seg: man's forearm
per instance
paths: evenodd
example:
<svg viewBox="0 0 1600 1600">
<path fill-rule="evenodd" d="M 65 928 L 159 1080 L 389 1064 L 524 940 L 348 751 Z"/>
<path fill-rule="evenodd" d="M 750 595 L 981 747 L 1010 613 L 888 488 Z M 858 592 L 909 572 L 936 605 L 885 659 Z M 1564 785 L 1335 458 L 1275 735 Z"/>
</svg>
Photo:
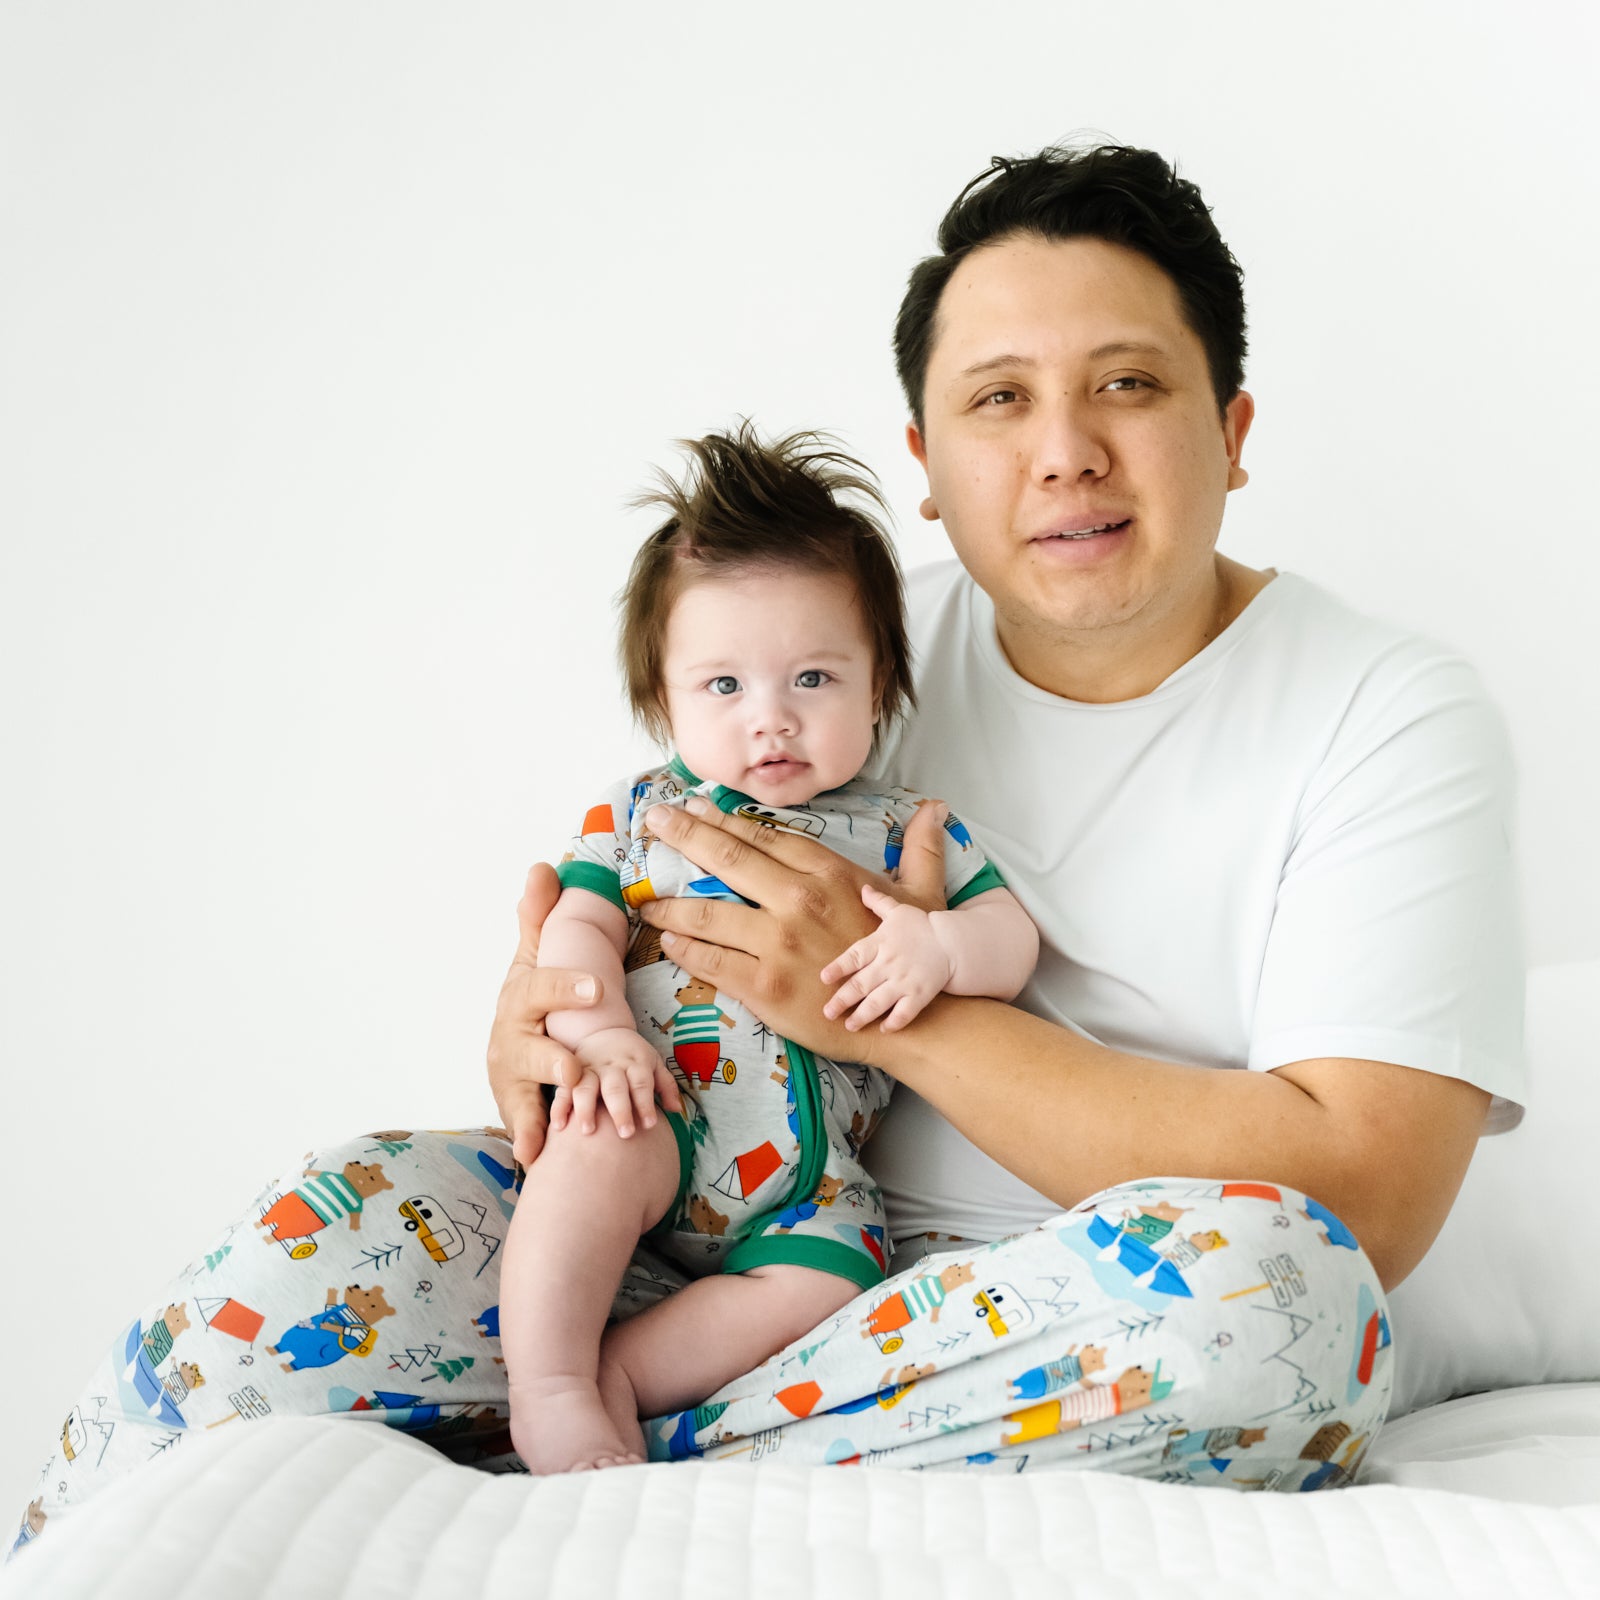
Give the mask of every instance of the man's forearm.
<svg viewBox="0 0 1600 1600">
<path fill-rule="evenodd" d="M 1280 1151 L 1295 1170 L 1321 1176 L 1322 1108 L 1293 1085 L 1260 1073 L 1207 1070 L 1123 1054 L 999 1002 L 941 996 L 904 1032 L 884 1036 L 872 1059 L 938 1109 L 953 1125 L 1008 1170 L 1065 1207 L 1108 1185 L 1152 1175 L 1209 1177 L 1272 1176 L 1258 1170 L 1263 1150 Z M 1296 1176 L 1282 1169 L 1275 1175 L 1294 1185 Z M 1060 1130 L 1058 1139 L 1042 1137 L 1046 1129 Z"/>
<path fill-rule="evenodd" d="M 1315 1197 L 1341 1217 L 1368 1249 L 1385 1281 L 1397 1281 L 1421 1255 L 1456 1189 L 1448 1180 L 1434 1220 L 1419 1241 L 1392 1237 L 1404 1185 L 1384 1181 L 1380 1147 L 1363 1139 L 1363 1124 L 1333 1110 L 1282 1073 L 1188 1067 L 1117 1052 L 1002 1003 L 940 996 L 908 1029 L 876 1040 L 872 1059 L 931 1104 L 988 1156 L 1065 1209 L 1111 1184 L 1156 1176 L 1261 1180 L 1285 1184 Z"/>
</svg>

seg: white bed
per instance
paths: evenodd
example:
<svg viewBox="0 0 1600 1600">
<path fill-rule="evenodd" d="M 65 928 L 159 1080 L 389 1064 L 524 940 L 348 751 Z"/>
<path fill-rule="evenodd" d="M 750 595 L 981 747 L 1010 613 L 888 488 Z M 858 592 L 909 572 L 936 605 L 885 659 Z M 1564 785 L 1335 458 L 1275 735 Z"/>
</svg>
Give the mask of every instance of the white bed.
<svg viewBox="0 0 1600 1600">
<path fill-rule="evenodd" d="M 1600 1031 L 1600 961 L 1538 970 L 1528 984 L 1532 1108 L 1522 1128 L 1483 1144 L 1452 1216 L 1428 1260 L 1392 1298 L 1397 1366 L 1396 1415 L 1373 1446 L 1356 1487 L 1308 1496 L 1249 1495 L 1080 1473 L 897 1473 L 879 1469 L 681 1464 L 539 1480 L 474 1472 L 385 1426 L 342 1419 L 261 1424 L 190 1445 L 108 1490 L 4 1569 L 0 1597 L 268 1600 L 574 1596 L 843 1597 L 1040 1595 L 1329 1596 L 1600 1596 L 1600 1275 L 1591 1268 L 1591 1146 L 1600 1127 L 1600 1093 L 1588 1069 Z"/>
</svg>

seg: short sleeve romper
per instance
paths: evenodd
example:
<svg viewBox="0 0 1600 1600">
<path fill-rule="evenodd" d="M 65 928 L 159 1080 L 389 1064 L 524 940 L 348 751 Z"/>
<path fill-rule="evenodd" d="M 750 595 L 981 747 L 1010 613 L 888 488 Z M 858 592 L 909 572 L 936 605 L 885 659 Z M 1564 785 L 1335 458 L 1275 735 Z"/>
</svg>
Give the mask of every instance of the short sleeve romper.
<svg viewBox="0 0 1600 1600">
<path fill-rule="evenodd" d="M 858 1157 L 888 1101 L 892 1081 L 863 1064 L 832 1061 L 777 1035 L 731 998 L 683 972 L 664 956 L 657 931 L 639 919 L 638 906 L 668 896 L 739 898 L 719 880 L 704 874 L 646 830 L 643 815 L 656 804 L 679 805 L 691 794 L 702 794 L 722 809 L 805 834 L 874 872 L 897 868 L 905 827 L 923 796 L 858 780 L 792 808 L 762 806 L 736 791 L 700 781 L 676 758 L 619 784 L 589 810 L 558 871 L 563 889 L 579 888 L 603 897 L 629 916 L 625 990 L 637 1027 L 672 1066 L 685 1094 L 686 1115 L 667 1113 L 680 1150 L 680 1178 L 675 1202 L 650 1237 L 651 1245 L 699 1276 L 781 1262 L 808 1266 L 870 1288 L 886 1276 L 889 1248 L 882 1197 Z M 1004 882 L 953 814 L 945 824 L 946 894 L 952 908 Z"/>
</svg>

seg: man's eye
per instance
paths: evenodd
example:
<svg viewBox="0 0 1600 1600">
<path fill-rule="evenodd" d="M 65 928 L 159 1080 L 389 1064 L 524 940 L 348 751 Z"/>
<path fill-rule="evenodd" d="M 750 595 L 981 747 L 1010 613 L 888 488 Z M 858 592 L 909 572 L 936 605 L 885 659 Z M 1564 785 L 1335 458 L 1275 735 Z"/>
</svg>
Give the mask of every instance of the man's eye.
<svg viewBox="0 0 1600 1600">
<path fill-rule="evenodd" d="M 1121 385 L 1135 386 L 1139 388 L 1147 388 L 1151 386 L 1145 380 L 1134 377 L 1122 377 L 1111 381 L 1106 386 L 1108 390 L 1118 390 Z M 1119 390 L 1119 392 L 1132 392 L 1132 388 Z"/>
<path fill-rule="evenodd" d="M 821 687 L 828 679 L 828 674 L 819 669 L 809 669 L 798 675 L 796 682 L 799 687 L 808 689 Z"/>
<path fill-rule="evenodd" d="M 729 674 L 712 679 L 707 686 L 711 694 L 718 696 L 726 696 L 737 692 L 739 685 L 738 680 Z"/>
<path fill-rule="evenodd" d="M 992 406 L 1015 401 L 1018 397 L 1016 391 L 1002 390 L 992 392 L 983 396 L 977 404 L 981 407 Z"/>
</svg>

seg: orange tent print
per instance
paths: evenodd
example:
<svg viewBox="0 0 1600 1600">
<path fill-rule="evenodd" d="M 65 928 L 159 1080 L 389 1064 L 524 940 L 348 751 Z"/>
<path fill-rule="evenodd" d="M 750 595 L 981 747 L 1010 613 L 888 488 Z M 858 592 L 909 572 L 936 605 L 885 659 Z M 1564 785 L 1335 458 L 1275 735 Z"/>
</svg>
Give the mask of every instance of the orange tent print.
<svg viewBox="0 0 1600 1600">
<path fill-rule="evenodd" d="M 769 1140 L 736 1157 L 713 1183 L 712 1187 L 733 1199 L 744 1200 L 754 1194 L 783 1164 L 777 1150 Z"/>
<path fill-rule="evenodd" d="M 230 1335 L 247 1343 L 253 1342 L 265 1321 L 264 1315 L 231 1298 L 211 1297 L 196 1297 L 195 1303 L 207 1327 Z"/>
</svg>

